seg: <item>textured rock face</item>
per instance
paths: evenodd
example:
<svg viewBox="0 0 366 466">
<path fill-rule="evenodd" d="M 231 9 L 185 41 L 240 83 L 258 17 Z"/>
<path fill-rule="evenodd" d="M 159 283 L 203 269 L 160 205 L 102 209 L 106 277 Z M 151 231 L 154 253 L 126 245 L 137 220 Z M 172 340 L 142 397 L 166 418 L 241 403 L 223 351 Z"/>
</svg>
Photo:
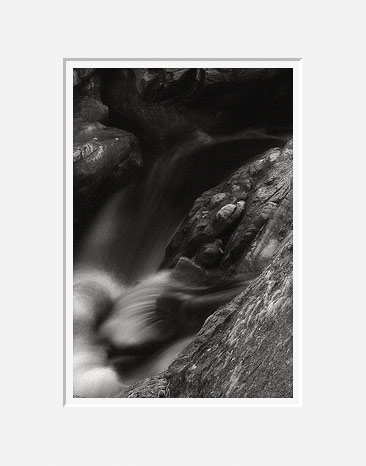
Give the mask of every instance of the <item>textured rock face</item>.
<svg viewBox="0 0 366 466">
<path fill-rule="evenodd" d="M 213 397 L 256 398 L 291 398 L 293 394 L 293 318 L 292 283 L 292 140 L 283 149 L 274 148 L 261 155 L 254 161 L 238 170 L 226 181 L 205 193 L 197 200 L 187 218 L 171 243 L 165 259 L 165 266 L 176 267 L 174 272 L 180 278 L 194 276 L 195 283 L 203 283 L 255 270 L 261 272 L 248 288 L 229 303 L 223 306 L 206 320 L 201 330 L 190 345 L 182 352 L 166 372 L 153 378 L 144 380 L 122 391 L 118 397 L 170 397 L 209 398 Z M 218 248 L 222 251 L 221 256 L 215 256 L 216 261 L 202 261 L 202 255 Z"/>
<path fill-rule="evenodd" d="M 291 398 L 293 394 L 292 266 L 292 233 L 283 240 L 281 247 L 270 264 L 245 292 L 238 296 L 230 303 L 222 307 L 206 320 L 205 325 L 194 340 L 181 354 L 165 373 L 142 381 L 122 391 L 117 397 L 218 398 L 222 397 L 243 398 Z"/>
<path fill-rule="evenodd" d="M 249 164 L 236 171 L 229 180 L 206 192 L 197 200 L 169 246 L 163 263 L 164 267 L 174 267 L 179 259 L 184 256 L 197 261 L 200 265 L 204 265 L 200 259 L 210 245 L 220 243 L 221 256 L 216 256 L 215 264 L 218 275 L 228 275 L 248 271 L 259 270 L 267 264 L 277 250 L 283 240 L 292 229 L 292 141 L 289 141 L 283 149 L 275 148 L 268 151 Z"/>
<path fill-rule="evenodd" d="M 84 69 L 74 69 L 74 124 L 80 124 L 82 121 L 87 122 L 95 122 L 93 121 L 103 122 L 107 121 L 109 116 L 109 108 L 102 102 L 101 91 L 101 82 L 98 70 L 86 68 Z"/>
<path fill-rule="evenodd" d="M 191 93 L 199 86 L 201 79 L 201 70 L 192 68 L 190 69 L 185 69 L 168 68 L 164 69 L 135 69 L 134 72 L 136 79 L 136 87 L 141 98 L 148 101 L 161 100 L 167 100 L 170 98 L 176 98 Z"/>
<path fill-rule="evenodd" d="M 116 128 L 110 128 L 98 123 L 82 123 L 74 127 L 74 145 L 73 149 L 74 175 L 74 228 L 76 232 L 91 218 L 104 201 L 112 194 L 131 181 L 135 177 L 142 165 L 142 159 L 138 142 L 136 137 L 130 133 Z"/>
<path fill-rule="evenodd" d="M 102 122 L 107 120 L 109 115 L 109 111 L 107 106 L 103 104 L 100 100 L 90 97 L 85 97 L 75 105 L 74 112 L 74 122 L 79 123 L 83 121 L 92 122 Z"/>
<path fill-rule="evenodd" d="M 194 342 L 180 358 L 170 367 L 168 376 L 170 397 L 183 397 L 188 392 L 190 397 L 292 397 L 292 364 L 293 360 L 292 343 L 292 240 L 291 235 L 284 241 L 280 250 L 271 264 L 253 284 L 248 290 L 208 318 L 203 329 Z"/>
<path fill-rule="evenodd" d="M 96 71 L 96 69 L 94 68 L 74 68 L 73 73 L 73 87 L 78 86 L 90 80 L 90 79 Z"/>
</svg>

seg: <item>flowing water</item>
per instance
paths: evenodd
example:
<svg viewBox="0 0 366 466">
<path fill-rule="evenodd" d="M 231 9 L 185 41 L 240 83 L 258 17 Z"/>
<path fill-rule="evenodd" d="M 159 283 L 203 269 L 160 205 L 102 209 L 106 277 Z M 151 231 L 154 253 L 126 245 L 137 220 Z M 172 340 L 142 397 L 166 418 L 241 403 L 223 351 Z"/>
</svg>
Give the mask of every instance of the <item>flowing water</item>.
<svg viewBox="0 0 366 466">
<path fill-rule="evenodd" d="M 164 371 L 176 357 L 192 340 L 207 316 L 242 290 L 244 285 L 241 281 L 220 288 L 213 286 L 189 285 L 181 281 L 169 270 L 158 271 L 168 244 L 195 200 L 202 192 L 216 185 L 247 160 L 269 148 L 283 144 L 281 139 L 263 135 L 249 136 L 241 134 L 229 137 L 212 138 L 205 134 L 197 133 L 197 137 L 157 159 L 139 181 L 123 189 L 112 197 L 97 216 L 75 257 L 74 296 L 74 395 L 89 397 L 110 397 L 115 395 L 124 387 L 138 380 Z"/>
</svg>

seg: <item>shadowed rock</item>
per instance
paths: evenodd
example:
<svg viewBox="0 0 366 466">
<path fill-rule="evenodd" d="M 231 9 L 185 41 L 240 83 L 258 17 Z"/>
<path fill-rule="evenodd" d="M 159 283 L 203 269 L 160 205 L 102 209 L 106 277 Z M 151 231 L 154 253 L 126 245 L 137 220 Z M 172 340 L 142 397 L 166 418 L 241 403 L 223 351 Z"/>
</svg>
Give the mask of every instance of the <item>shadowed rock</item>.
<svg viewBox="0 0 366 466">
<path fill-rule="evenodd" d="M 221 274 L 231 274 L 259 269 L 266 265 L 278 248 L 282 240 L 292 230 L 292 141 L 289 141 L 283 149 L 277 148 L 271 149 L 259 156 L 252 162 L 240 168 L 226 181 L 204 193 L 198 198 L 168 247 L 163 263 L 164 267 L 174 267 L 181 255 L 192 259 L 219 238 L 222 242 L 221 248 L 224 253 L 216 264 Z"/>
</svg>

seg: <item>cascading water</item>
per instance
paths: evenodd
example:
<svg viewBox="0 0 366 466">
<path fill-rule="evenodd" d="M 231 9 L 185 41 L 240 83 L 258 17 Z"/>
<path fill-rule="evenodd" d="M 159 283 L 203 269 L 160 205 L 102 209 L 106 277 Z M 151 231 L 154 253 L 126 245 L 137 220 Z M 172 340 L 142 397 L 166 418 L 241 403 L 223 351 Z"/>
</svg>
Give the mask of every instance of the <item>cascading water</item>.
<svg viewBox="0 0 366 466">
<path fill-rule="evenodd" d="M 116 395 L 121 388 L 138 380 L 164 371 L 182 350 L 192 340 L 207 316 L 221 305 L 228 301 L 245 287 L 245 283 L 241 280 L 219 287 L 187 284 L 169 270 L 157 271 L 164 257 L 165 251 L 172 237 L 195 200 L 201 193 L 217 184 L 251 157 L 281 143 L 282 139 L 262 135 L 238 135 L 213 139 L 199 132 L 198 136 L 175 151 L 157 159 L 146 174 L 136 183 L 123 189 L 112 197 L 99 214 L 84 240 L 75 260 L 74 293 L 74 395 L 86 397 L 108 397 Z"/>
</svg>

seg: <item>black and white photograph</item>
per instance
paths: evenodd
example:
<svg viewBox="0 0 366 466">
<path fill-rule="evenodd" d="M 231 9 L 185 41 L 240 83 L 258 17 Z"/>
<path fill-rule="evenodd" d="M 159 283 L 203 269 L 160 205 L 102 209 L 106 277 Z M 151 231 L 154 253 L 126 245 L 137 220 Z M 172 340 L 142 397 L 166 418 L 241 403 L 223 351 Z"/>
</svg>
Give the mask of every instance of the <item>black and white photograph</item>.
<svg viewBox="0 0 366 466">
<path fill-rule="evenodd" d="M 365 329 L 364 266 L 364 129 L 366 97 L 364 3 L 279 0 L 204 2 L 85 0 L 57 2 L 19 0 L 2 4 L 1 157 L 1 435 L 0 463 L 6 466 L 355 466 L 366 464 L 364 448 Z"/>
<path fill-rule="evenodd" d="M 298 94 L 294 93 L 296 63 L 287 61 L 233 66 L 172 68 L 164 67 L 125 67 L 122 61 L 111 68 L 101 62 L 94 68 L 72 65 L 72 135 L 73 139 L 72 196 L 73 259 L 72 362 L 73 398 L 271 399 L 294 400 L 294 322 L 298 325 L 298 307 L 294 306 L 293 290 L 294 170 L 300 155 L 296 150 L 297 133 L 294 129 L 294 110 L 298 111 Z"/>
</svg>

